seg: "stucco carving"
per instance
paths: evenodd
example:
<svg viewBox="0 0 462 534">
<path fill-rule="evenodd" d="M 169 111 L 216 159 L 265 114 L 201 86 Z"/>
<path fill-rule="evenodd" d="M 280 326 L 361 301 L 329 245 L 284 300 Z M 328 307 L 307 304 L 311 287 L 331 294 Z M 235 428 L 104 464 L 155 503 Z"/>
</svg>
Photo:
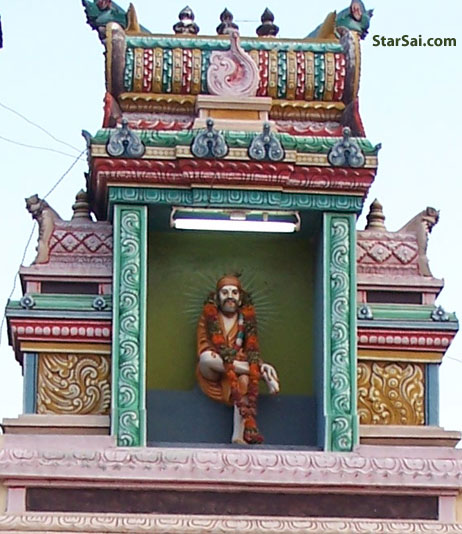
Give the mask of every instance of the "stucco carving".
<svg viewBox="0 0 462 534">
<path fill-rule="evenodd" d="M 428 259 L 426 254 L 429 234 L 437 223 L 439 219 L 439 211 L 431 207 L 428 207 L 418 214 L 405 225 L 399 232 L 412 232 L 416 234 L 419 251 L 418 262 L 420 274 L 424 276 L 432 276 L 428 263 Z"/>
<path fill-rule="evenodd" d="M 358 365 L 358 411 L 361 424 L 410 425 L 423 425 L 425 421 L 424 400 L 424 364 L 416 363 L 397 363 L 361 361 Z"/>
<path fill-rule="evenodd" d="M 256 95 L 259 82 L 259 72 L 257 66 L 249 54 L 242 49 L 239 42 L 239 33 L 233 30 L 230 34 L 230 39 L 231 45 L 230 50 L 222 52 L 215 51 L 211 54 L 210 63 L 207 74 L 207 83 L 210 94 L 226 97 L 248 97 Z"/>
<path fill-rule="evenodd" d="M 110 368 L 108 356 L 92 355 L 58 354 L 50 354 L 42 353 L 39 358 L 37 384 L 37 411 L 41 414 L 97 414 L 104 415 L 109 413 L 111 397 L 110 382 Z"/>
<path fill-rule="evenodd" d="M 438 222 L 439 212 L 432 208 L 427 208 L 418 214 L 399 230 L 395 232 L 388 231 L 383 224 L 384 218 L 381 205 L 375 201 L 371 206 L 371 212 L 367 218 L 372 220 L 363 231 L 358 232 L 357 250 L 358 274 L 375 274 L 421 276 L 428 277 L 432 276 L 428 263 L 428 259 L 426 255 L 428 236 L 434 226 Z M 377 222 L 377 217 L 381 218 L 381 223 Z"/>
<path fill-rule="evenodd" d="M 49 242 L 55 226 L 55 222 L 61 220 L 61 218 L 55 210 L 44 200 L 39 198 L 38 195 L 33 195 L 25 199 L 27 209 L 32 216 L 37 222 L 39 227 L 39 233 L 37 249 L 37 255 L 32 264 L 46 263 L 49 259 Z"/>
<path fill-rule="evenodd" d="M 250 517 L 241 516 L 228 518 L 212 516 L 135 515 L 117 514 L 92 515 L 88 514 L 34 513 L 0 515 L 0 532 L 64 532 L 68 534 L 87 533 L 100 534 L 104 533 L 139 534 L 143 533 L 162 534 L 233 534 L 237 532 L 245 534 L 336 534 L 340 533 L 361 534 L 425 534 L 429 533 L 448 534 L 462 534 L 462 524 L 447 524 L 431 521 L 408 521 L 321 519 Z"/>
<path fill-rule="evenodd" d="M 294 488 L 310 483 L 313 487 L 322 486 L 368 487 L 378 485 L 384 488 L 423 488 L 460 489 L 460 474 L 462 470 L 462 454 L 459 450 L 436 449 L 430 448 L 424 453 L 411 450 L 397 454 L 394 448 L 377 448 L 374 456 L 370 451 L 359 448 L 357 452 L 347 454 L 306 451 L 239 450 L 159 448 L 122 448 L 66 450 L 38 449 L 32 438 L 30 444 L 19 448 L 0 450 L 0 478 L 27 479 L 38 474 L 51 480 L 64 477 L 83 482 L 90 480 L 106 481 L 167 482 L 184 486 L 184 480 L 200 485 L 205 482 L 223 487 L 239 484 L 247 484 L 249 480 L 267 486 L 282 484 Z"/>
</svg>

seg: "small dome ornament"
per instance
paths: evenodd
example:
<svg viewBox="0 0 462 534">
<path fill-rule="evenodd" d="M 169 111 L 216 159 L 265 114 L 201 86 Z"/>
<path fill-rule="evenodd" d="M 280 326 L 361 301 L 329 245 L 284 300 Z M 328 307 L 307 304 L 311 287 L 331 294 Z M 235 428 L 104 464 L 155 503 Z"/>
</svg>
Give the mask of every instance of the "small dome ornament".
<svg viewBox="0 0 462 534">
<path fill-rule="evenodd" d="M 233 15 L 226 7 L 222 13 L 221 12 L 220 19 L 221 23 L 217 26 L 216 30 L 218 35 L 224 35 L 232 33 L 234 31 L 239 31 L 239 26 L 233 22 Z"/>
<path fill-rule="evenodd" d="M 200 29 L 198 25 L 194 22 L 195 16 L 192 10 L 189 6 L 187 6 L 181 10 L 179 14 L 179 21 L 173 27 L 175 34 L 193 35 L 197 35 Z"/>
<path fill-rule="evenodd" d="M 256 30 L 256 32 L 259 37 L 276 37 L 279 31 L 279 27 L 274 24 L 274 15 L 267 7 L 260 18 L 262 23 Z"/>
</svg>

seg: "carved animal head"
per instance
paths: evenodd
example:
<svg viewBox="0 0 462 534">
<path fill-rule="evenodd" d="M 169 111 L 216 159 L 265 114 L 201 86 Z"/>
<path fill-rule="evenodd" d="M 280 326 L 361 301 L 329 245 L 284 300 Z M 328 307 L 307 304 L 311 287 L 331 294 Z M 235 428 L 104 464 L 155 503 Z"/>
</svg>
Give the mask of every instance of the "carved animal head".
<svg viewBox="0 0 462 534">
<path fill-rule="evenodd" d="M 343 10 L 337 15 L 336 24 L 337 28 L 345 28 L 352 31 L 359 32 L 361 39 L 363 39 L 367 36 L 371 18 L 373 15 L 373 10 L 367 10 L 362 0 L 352 0 L 350 7 Z"/>
<path fill-rule="evenodd" d="M 43 200 L 39 198 L 37 194 L 36 194 L 24 199 L 26 203 L 26 208 L 32 216 L 33 218 L 37 218 L 41 214 L 43 210 L 48 204 Z"/>
<path fill-rule="evenodd" d="M 426 210 L 422 214 L 422 222 L 424 226 L 427 233 L 430 233 L 439 220 L 439 211 L 431 207 L 427 207 Z"/>
</svg>

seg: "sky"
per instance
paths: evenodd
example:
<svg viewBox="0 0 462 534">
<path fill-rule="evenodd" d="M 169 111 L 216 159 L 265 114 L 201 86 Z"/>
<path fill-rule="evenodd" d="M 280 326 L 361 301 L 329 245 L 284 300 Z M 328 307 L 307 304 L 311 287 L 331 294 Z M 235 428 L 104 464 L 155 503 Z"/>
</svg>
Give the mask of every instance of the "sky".
<svg viewBox="0 0 462 534">
<path fill-rule="evenodd" d="M 370 0 L 366 7 L 374 10 L 369 36 L 362 43 L 360 110 L 367 136 L 373 143 L 382 143 L 377 174 L 357 226 L 362 230 L 369 204 L 377 197 L 383 205 L 388 230 L 396 230 L 428 206 L 440 209 L 440 220 L 430 236 L 428 254 L 433 275 L 446 281 L 437 303 L 462 317 L 462 286 L 460 282 L 462 210 L 461 160 L 462 142 L 460 131 L 462 107 L 459 103 L 462 83 L 462 2 L 458 0 L 405 0 Z M 1 261 L 0 308 L 6 304 L 29 236 L 34 226 L 23 199 L 37 192 L 42 198 L 68 169 L 85 146 L 81 133 L 82 128 L 94 134 L 103 123 L 104 65 L 103 50 L 96 33 L 87 26 L 80 0 L 0 0 L 4 47 L 0 51 L 0 184 L 1 191 L 0 244 Z M 253 36 L 263 10 L 268 6 L 273 12 L 282 37 L 303 38 L 321 22 L 329 12 L 347 7 L 349 0 L 325 0 L 314 2 L 294 0 L 228 0 L 223 4 L 202 0 L 190 0 L 202 35 L 214 35 L 221 11 L 226 7 L 232 12 L 243 36 Z M 448 350 L 440 370 L 440 425 L 448 429 L 462 431 L 462 333 Z M 0 418 L 17 416 L 22 411 L 22 382 L 20 369 L 9 346 L 4 326 L 0 349 Z M 155 33 L 172 33 L 172 27 L 185 4 L 176 0 L 161 3 L 150 0 L 134 0 L 140 23 Z M 46 200 L 65 220 L 70 218 L 75 194 L 83 187 L 87 161 L 82 157 Z M 452 37 L 457 39 L 457 47 L 392 47 L 374 46 L 374 35 L 389 37 Z M 35 232 L 23 263 L 28 264 L 34 259 L 37 237 Z M 29 122 L 37 124 L 53 135 L 56 140 Z M 17 282 L 13 298 L 22 296 Z M 118 4 L 127 9 L 129 1 L 119 0 Z M 28 122 L 4 106 L 26 117 Z"/>
</svg>

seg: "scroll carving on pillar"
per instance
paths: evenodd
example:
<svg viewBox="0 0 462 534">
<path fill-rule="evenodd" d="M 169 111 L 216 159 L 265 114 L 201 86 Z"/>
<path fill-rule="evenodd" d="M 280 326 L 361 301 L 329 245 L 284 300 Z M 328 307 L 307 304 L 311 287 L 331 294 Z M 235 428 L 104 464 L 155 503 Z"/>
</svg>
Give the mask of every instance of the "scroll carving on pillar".
<svg viewBox="0 0 462 534">
<path fill-rule="evenodd" d="M 111 401 L 110 372 L 109 357 L 104 355 L 48 353 L 44 353 L 39 356 L 37 386 L 37 413 L 42 414 L 55 414 L 104 415 L 109 413 Z"/>
<path fill-rule="evenodd" d="M 325 318 L 329 334 L 326 339 L 325 354 L 326 402 L 326 449 L 336 451 L 351 451 L 357 442 L 358 436 L 358 428 L 354 382 L 356 375 L 355 343 L 353 333 L 355 329 L 355 295 L 351 285 L 354 280 L 354 220 L 348 215 L 325 214 L 325 246 L 327 251 L 325 265 Z"/>
<path fill-rule="evenodd" d="M 116 284 L 114 318 L 114 330 L 118 332 L 113 351 L 114 408 L 112 413 L 119 446 L 142 446 L 145 442 L 145 397 L 144 386 L 145 378 L 144 367 L 145 349 L 144 345 L 145 311 L 144 305 L 145 299 L 146 227 L 147 211 L 145 207 L 115 207 L 115 249 L 120 251 L 114 273 Z"/>
<path fill-rule="evenodd" d="M 359 361 L 358 366 L 358 410 L 361 424 L 396 425 L 425 425 L 425 402 L 424 363 L 401 363 Z"/>
</svg>

